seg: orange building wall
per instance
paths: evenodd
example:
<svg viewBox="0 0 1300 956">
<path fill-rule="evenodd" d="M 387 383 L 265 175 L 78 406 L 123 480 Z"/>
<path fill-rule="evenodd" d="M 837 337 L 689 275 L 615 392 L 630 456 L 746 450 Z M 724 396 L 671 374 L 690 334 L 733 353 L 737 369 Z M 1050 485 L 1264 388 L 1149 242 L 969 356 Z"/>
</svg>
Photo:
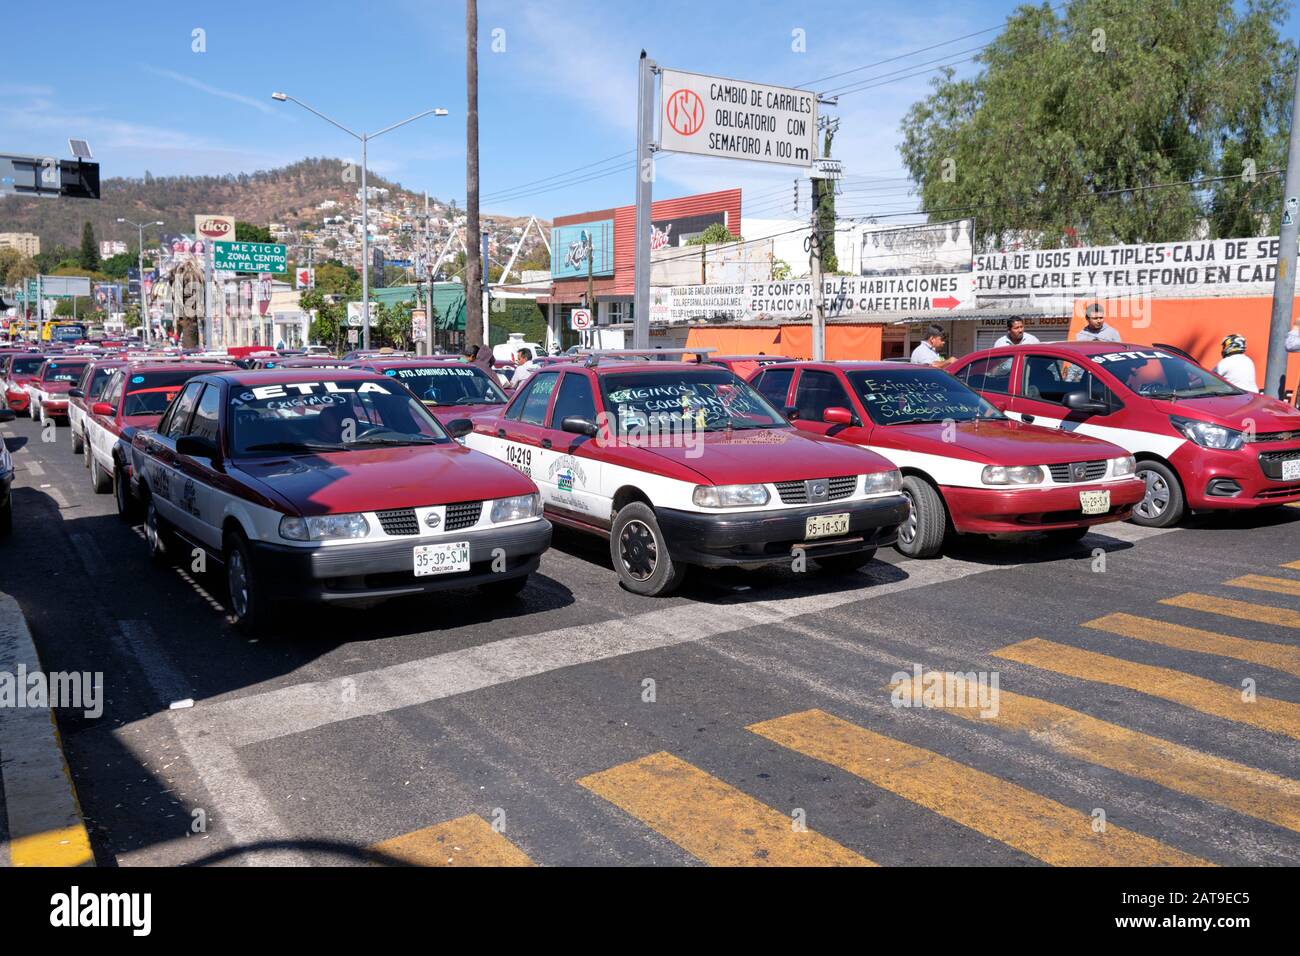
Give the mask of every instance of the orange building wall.
<svg viewBox="0 0 1300 956">
<path fill-rule="evenodd" d="M 763 353 L 798 359 L 812 359 L 811 325 L 805 324 L 755 328 L 733 327 L 702 327 L 689 329 L 686 347 L 712 348 L 719 354 L 749 355 Z M 875 324 L 836 324 L 827 327 L 826 348 L 828 359 L 877 359 L 881 356 L 883 325 Z"/>
</svg>

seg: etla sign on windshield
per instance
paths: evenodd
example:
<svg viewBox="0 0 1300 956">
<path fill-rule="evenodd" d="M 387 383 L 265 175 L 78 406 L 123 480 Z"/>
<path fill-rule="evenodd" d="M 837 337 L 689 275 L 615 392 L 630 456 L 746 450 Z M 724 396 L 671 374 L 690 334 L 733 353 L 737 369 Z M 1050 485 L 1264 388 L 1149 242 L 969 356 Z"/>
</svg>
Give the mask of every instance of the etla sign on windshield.
<svg viewBox="0 0 1300 956">
<path fill-rule="evenodd" d="M 661 71 L 660 148 L 667 151 L 798 166 L 810 168 L 816 155 L 817 99 L 813 92 L 665 69 Z"/>
<path fill-rule="evenodd" d="M 216 241 L 213 245 L 213 267 L 218 270 L 237 272 L 264 273 L 280 274 L 287 271 L 286 246 L 282 244 Z"/>
</svg>

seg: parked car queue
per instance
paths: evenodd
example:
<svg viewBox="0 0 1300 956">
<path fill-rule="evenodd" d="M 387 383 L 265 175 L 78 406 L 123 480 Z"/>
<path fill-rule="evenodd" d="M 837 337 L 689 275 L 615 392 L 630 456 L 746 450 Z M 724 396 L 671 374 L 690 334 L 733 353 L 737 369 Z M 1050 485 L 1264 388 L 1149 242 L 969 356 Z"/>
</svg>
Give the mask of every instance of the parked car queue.
<svg viewBox="0 0 1300 956">
<path fill-rule="evenodd" d="M 504 597 L 519 592 L 550 542 L 552 523 L 605 539 L 621 585 L 645 596 L 670 594 L 694 568 L 804 563 L 832 574 L 860 568 L 887 544 L 917 558 L 936 556 L 955 535 L 1042 532 L 1067 542 L 1108 521 L 1166 523 L 1189 508 L 1273 506 L 1300 499 L 1300 412 L 1282 403 L 1245 393 L 1173 353 L 1124 345 L 1075 343 L 995 349 L 965 357 L 948 370 L 881 362 L 797 362 L 771 356 L 751 357 L 748 382 L 722 360 L 630 351 L 594 353 L 543 365 L 509 396 L 479 366 L 444 357 L 368 356 L 348 362 L 314 357 L 249 371 L 214 360 L 91 356 L 67 396 L 74 448 L 86 456 L 96 491 L 112 487 L 123 517 L 143 516 L 149 551 L 160 562 L 200 547 L 224 567 L 232 615 L 244 627 L 259 628 L 282 599 L 363 605 L 390 598 L 476 585 Z"/>
</svg>

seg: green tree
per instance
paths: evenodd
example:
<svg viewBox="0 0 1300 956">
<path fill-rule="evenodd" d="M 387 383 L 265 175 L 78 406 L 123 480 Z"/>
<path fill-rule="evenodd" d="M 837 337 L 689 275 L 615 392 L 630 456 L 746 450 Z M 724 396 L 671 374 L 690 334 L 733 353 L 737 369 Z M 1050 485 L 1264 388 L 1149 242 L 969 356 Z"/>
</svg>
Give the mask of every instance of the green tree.
<svg viewBox="0 0 1300 956">
<path fill-rule="evenodd" d="M 744 240 L 739 236 L 731 233 L 723 223 L 711 223 L 703 232 L 687 241 L 686 245 L 715 245 L 740 242 Z"/>
<path fill-rule="evenodd" d="M 98 245 L 96 241 L 92 222 L 86 221 L 83 226 L 78 257 L 78 261 L 81 267 L 87 270 L 97 271 L 100 266 L 100 259 Z"/>
<path fill-rule="evenodd" d="M 827 273 L 835 273 L 839 271 L 835 243 L 836 212 L 835 205 L 835 182 L 830 180 L 812 179 L 813 201 L 817 209 L 817 218 L 819 234 L 822 238 L 821 256 L 823 270 Z M 838 121 L 833 121 L 827 124 L 824 135 L 823 157 L 829 158 Z"/>
<path fill-rule="evenodd" d="M 963 80 L 947 69 L 926 98 L 914 104 L 902 123 L 901 155 L 931 221 L 973 216 L 980 249 L 1016 239 L 1050 245 L 1078 240 L 1094 244 L 1168 241 L 1189 238 L 1205 217 L 1214 236 L 1258 235 L 1262 216 L 1274 214 L 1282 182 L 1270 172 L 1284 162 L 1296 45 L 1279 35 L 1289 8 L 1283 0 L 1073 0 L 1061 11 L 1047 3 L 1019 8 L 1008 20 L 1004 32 L 978 55 L 979 74 Z M 1218 184 L 1205 181 L 1221 176 L 1236 177 Z"/>
<path fill-rule="evenodd" d="M 257 225 L 240 220 L 236 220 L 236 231 L 235 240 L 239 242 L 255 242 L 268 243 L 272 241 L 269 229 L 265 227 Z"/>
</svg>

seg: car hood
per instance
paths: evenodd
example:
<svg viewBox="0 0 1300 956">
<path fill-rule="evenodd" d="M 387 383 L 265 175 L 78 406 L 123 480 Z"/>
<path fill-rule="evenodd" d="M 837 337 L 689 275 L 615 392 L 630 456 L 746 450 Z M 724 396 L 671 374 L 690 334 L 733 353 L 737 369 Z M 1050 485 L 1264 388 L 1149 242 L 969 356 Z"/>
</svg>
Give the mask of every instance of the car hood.
<svg viewBox="0 0 1300 956">
<path fill-rule="evenodd" d="M 65 394 L 73 387 L 72 383 L 56 381 L 39 383 L 41 390 L 51 395 L 61 394 Z"/>
<path fill-rule="evenodd" d="M 1273 398 L 1260 394 L 1245 393 L 1236 395 L 1176 400 L 1152 400 L 1152 408 L 1164 414 L 1207 421 L 1233 429 L 1242 430 L 1252 427 L 1256 433 L 1300 430 L 1300 410 Z"/>
<path fill-rule="evenodd" d="M 453 442 L 447 445 L 398 447 L 241 459 L 234 466 L 269 496 L 276 497 L 302 515 L 359 512 L 416 507 L 527 494 L 537 490 L 531 481 L 510 467 Z"/>
<path fill-rule="evenodd" d="M 485 414 L 494 414 L 506 407 L 501 403 L 487 403 L 467 405 L 441 405 L 425 402 L 425 407 L 440 423 L 444 424 L 457 419 L 471 419 L 476 421 Z"/>
<path fill-rule="evenodd" d="M 643 449 L 644 454 L 694 472 L 713 485 L 763 483 L 870 473 L 894 468 L 891 463 L 875 453 L 833 440 L 804 434 L 792 428 L 708 432 L 692 436 L 703 441 L 688 447 L 659 447 Z"/>
<path fill-rule="evenodd" d="M 1088 436 L 1010 420 L 988 421 L 954 423 L 950 426 L 941 423 L 922 423 L 879 427 L 872 434 L 871 444 L 882 445 L 886 442 L 902 450 L 1001 465 L 1039 465 L 1118 457 L 1128 453 L 1111 443 Z"/>
</svg>

